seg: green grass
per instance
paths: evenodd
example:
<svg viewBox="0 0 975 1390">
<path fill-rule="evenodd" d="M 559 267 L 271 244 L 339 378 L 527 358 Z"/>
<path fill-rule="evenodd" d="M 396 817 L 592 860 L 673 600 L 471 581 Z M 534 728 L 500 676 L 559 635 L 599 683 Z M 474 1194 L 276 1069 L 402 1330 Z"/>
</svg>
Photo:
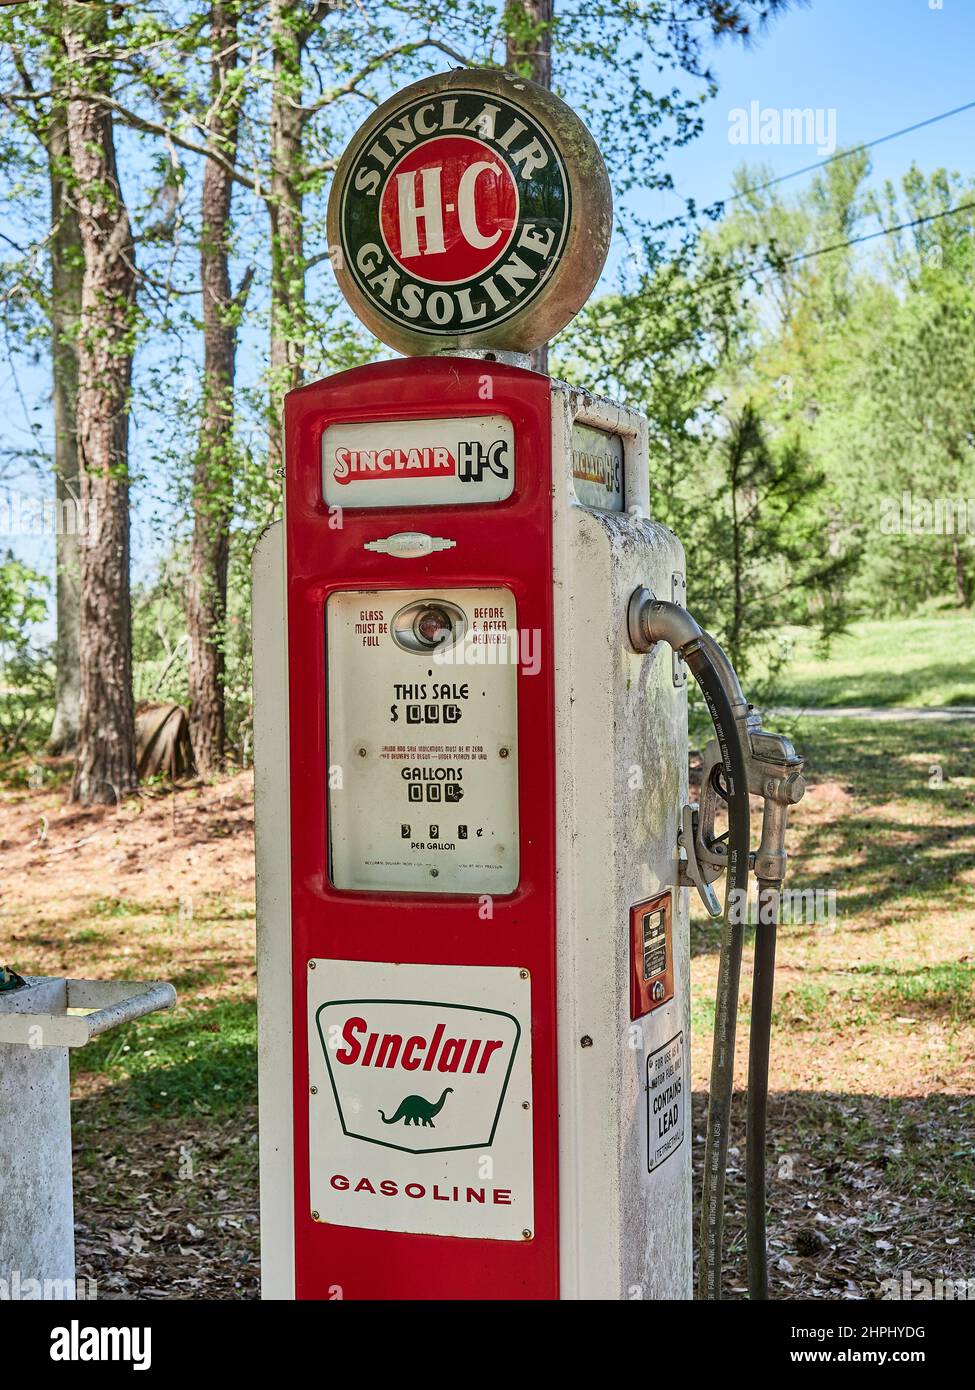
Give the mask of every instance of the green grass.
<svg viewBox="0 0 975 1390">
<path fill-rule="evenodd" d="M 854 801 L 839 819 L 807 829 L 803 841 L 803 856 L 827 854 L 832 862 L 829 885 L 837 890 L 841 929 L 896 903 L 902 911 L 909 905 L 923 916 L 924 908 L 948 900 L 955 911 L 975 910 L 975 885 L 971 880 L 975 856 L 966 845 L 975 831 L 975 724 L 806 718 L 795 720 L 791 734 L 813 778 L 837 780 L 851 793 Z M 792 887 L 803 887 L 801 858 L 796 862 Z"/>
<path fill-rule="evenodd" d="M 916 969 L 863 965 L 837 975 L 833 984 L 822 983 L 790 985 L 782 991 L 773 1016 L 774 1027 L 785 1027 L 817 1020 L 824 1026 L 828 1020 L 839 1021 L 846 1027 L 866 1027 L 890 1018 L 924 1020 L 942 1018 L 956 1025 L 975 1018 L 975 966 L 963 963 L 945 962 Z"/>
<path fill-rule="evenodd" d="M 834 707 L 851 705 L 917 707 L 975 705 L 975 614 L 955 610 L 909 619 L 873 620 L 854 623 L 849 632 L 835 639 L 825 660 L 816 652 L 814 636 L 804 629 L 791 629 L 788 636 L 793 642 L 794 659 L 776 681 L 775 702 L 784 705 Z"/>
<path fill-rule="evenodd" d="M 152 905 L 139 900 L 125 900 L 115 897 L 98 899 L 86 909 L 86 915 L 96 917 L 120 918 L 136 916 L 144 916 L 153 910 Z"/>
<path fill-rule="evenodd" d="M 256 1104 L 256 1012 L 253 999 L 224 1001 L 205 1008 L 161 1013 L 109 1033 L 72 1055 L 73 1072 L 76 1077 L 98 1075 L 111 1087 L 114 1099 L 121 1100 L 135 1114 L 159 1116 L 223 1114 Z"/>
<path fill-rule="evenodd" d="M 975 1019 L 975 964 L 965 946 L 964 923 L 975 919 L 975 723 L 888 721 L 810 716 L 776 721 L 806 759 L 814 799 L 817 783 L 838 785 L 845 797 L 834 816 L 804 819 L 799 807 L 790 839 L 789 887 L 797 891 L 823 885 L 836 891 L 836 918 L 832 926 L 798 924 L 782 927 L 780 963 L 801 971 L 801 977 L 780 977 L 775 1022 L 777 1032 L 820 1026 L 834 1034 L 859 1027 L 901 1032 L 910 1050 L 911 1023 L 943 1025 L 945 1044 Z M 719 925 L 705 918 L 692 895 L 694 963 L 717 953 Z M 699 1036 L 709 1031 L 713 1018 L 713 989 L 692 991 L 692 1026 Z M 744 989 L 738 1016 L 744 1026 L 750 1003 Z M 939 922 L 955 930 L 951 943 L 941 942 Z"/>
</svg>

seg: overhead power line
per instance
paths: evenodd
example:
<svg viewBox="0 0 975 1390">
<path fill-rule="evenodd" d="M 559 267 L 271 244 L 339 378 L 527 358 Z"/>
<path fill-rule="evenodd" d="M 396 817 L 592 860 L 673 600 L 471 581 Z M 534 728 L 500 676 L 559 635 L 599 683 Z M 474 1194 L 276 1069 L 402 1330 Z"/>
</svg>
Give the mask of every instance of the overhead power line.
<svg viewBox="0 0 975 1390">
<path fill-rule="evenodd" d="M 749 195 L 766 189 L 826 166 L 839 160 L 848 158 L 857 153 L 874 148 L 882 144 L 969 110 L 975 108 L 975 100 L 947 111 L 837 153 L 822 160 L 804 167 L 749 187 L 718 201 L 720 203 L 732 202 Z"/>
<path fill-rule="evenodd" d="M 704 281 L 695 288 L 699 291 L 734 280 L 742 282 L 767 270 L 779 270 L 839 250 L 936 221 L 946 217 L 975 209 L 975 200 L 893 226 L 884 228 L 793 256 L 777 262 L 769 262 L 750 271 L 735 271 Z"/>
</svg>

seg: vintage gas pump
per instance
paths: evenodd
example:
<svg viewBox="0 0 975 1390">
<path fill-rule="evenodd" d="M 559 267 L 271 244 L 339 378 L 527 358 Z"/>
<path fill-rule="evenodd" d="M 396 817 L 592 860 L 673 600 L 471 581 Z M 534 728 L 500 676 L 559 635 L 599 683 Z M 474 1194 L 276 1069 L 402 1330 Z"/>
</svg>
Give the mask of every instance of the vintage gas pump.
<svg viewBox="0 0 975 1390">
<path fill-rule="evenodd" d="M 609 245 L 612 201 L 600 154 L 580 120 L 549 92 L 499 72 L 457 71 L 415 84 L 382 106 L 357 134 L 336 175 L 328 216 L 337 279 L 360 319 L 407 359 L 379 362 L 302 387 L 286 399 L 286 519 L 257 546 L 254 609 L 263 1294 L 277 1298 L 665 1298 L 691 1295 L 688 883 L 719 913 L 712 882 L 728 867 L 718 1108 L 709 1127 L 709 1164 L 717 1178 L 723 1164 L 743 912 L 737 899 L 749 867 L 748 790 L 766 798 L 765 833 L 755 863 L 771 905 L 784 868 L 785 812 L 801 792 L 800 763 L 787 741 L 763 733 L 720 650 L 684 610 L 685 562 L 678 538 L 651 517 L 646 421 L 638 413 L 528 370 L 527 352 L 563 327 L 594 288 Z M 701 681 L 717 723 L 700 809 L 687 804 L 687 669 Z M 711 1265 L 720 1246 L 720 1189 L 707 1193 Z M 717 835 L 714 811 L 729 804 L 729 835 Z"/>
</svg>

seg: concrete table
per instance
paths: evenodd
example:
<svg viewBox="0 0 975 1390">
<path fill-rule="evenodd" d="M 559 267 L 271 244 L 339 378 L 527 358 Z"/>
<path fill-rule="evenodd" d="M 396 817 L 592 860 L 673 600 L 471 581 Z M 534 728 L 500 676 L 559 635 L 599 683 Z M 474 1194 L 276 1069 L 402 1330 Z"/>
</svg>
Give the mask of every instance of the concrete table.
<svg viewBox="0 0 975 1390">
<path fill-rule="evenodd" d="M 69 1073 L 68 1052 L 117 1025 L 174 1005 L 177 993 L 169 983 L 78 980 L 48 977 L 27 977 L 22 987 L 0 993 L 0 1288 L 24 1290 L 28 1281 L 36 1281 L 42 1290 L 25 1296 L 52 1298 L 74 1297 L 75 1270 Z"/>
</svg>

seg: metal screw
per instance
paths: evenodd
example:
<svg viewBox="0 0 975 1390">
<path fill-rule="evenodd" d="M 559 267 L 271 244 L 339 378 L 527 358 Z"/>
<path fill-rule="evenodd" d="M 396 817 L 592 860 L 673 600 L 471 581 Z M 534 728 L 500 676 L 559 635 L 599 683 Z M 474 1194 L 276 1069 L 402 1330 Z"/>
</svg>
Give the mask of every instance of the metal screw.
<svg viewBox="0 0 975 1390">
<path fill-rule="evenodd" d="M 530 977 L 530 972 L 526 969 L 521 969 L 519 972 L 521 979 L 526 980 Z"/>
<path fill-rule="evenodd" d="M 316 961 L 313 959 L 308 961 L 308 968 L 313 971 L 316 967 Z"/>
<path fill-rule="evenodd" d="M 581 1038 L 580 1043 L 581 1047 L 588 1048 L 593 1046 L 593 1041 L 590 1035 L 585 1035 Z"/>
<path fill-rule="evenodd" d="M 506 759 L 509 755 L 509 750 L 507 747 L 503 747 L 499 750 L 499 754 L 502 759 Z"/>
<path fill-rule="evenodd" d="M 365 747 L 361 747 L 357 750 L 359 758 L 363 758 L 367 756 L 367 751 Z"/>
<path fill-rule="evenodd" d="M 523 1239 L 527 1240 L 531 1239 L 533 1234 L 531 1230 L 525 1227 L 522 1232 Z"/>
<path fill-rule="evenodd" d="M 530 1103 L 526 1101 L 522 1103 L 522 1108 L 526 1111 L 530 1109 Z"/>
<path fill-rule="evenodd" d="M 313 1096 L 318 1094 L 318 1090 L 317 1086 L 313 1085 L 310 1088 L 310 1092 Z"/>
<path fill-rule="evenodd" d="M 318 1211 L 313 1210 L 311 1213 L 312 1220 L 316 1222 L 320 1221 L 320 1216 Z"/>
<path fill-rule="evenodd" d="M 433 868 L 430 870 L 431 876 L 435 877 L 439 876 L 439 871 L 437 868 Z"/>
</svg>

